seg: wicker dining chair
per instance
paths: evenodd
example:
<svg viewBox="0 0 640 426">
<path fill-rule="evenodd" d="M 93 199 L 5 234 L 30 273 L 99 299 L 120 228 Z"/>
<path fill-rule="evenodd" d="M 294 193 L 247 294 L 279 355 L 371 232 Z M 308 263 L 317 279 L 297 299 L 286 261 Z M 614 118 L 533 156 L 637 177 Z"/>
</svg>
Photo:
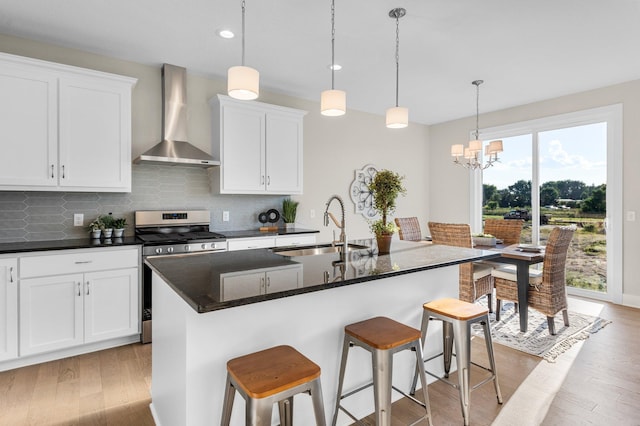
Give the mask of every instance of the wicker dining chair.
<svg viewBox="0 0 640 426">
<path fill-rule="evenodd" d="M 551 232 L 546 245 L 542 271 L 530 268 L 529 275 L 528 305 L 544 314 L 547 318 L 549 332 L 552 336 L 556 334 L 554 320 L 555 315 L 562 310 L 565 327 L 569 325 L 566 291 L 565 268 L 568 249 L 575 230 L 573 227 L 555 227 Z M 499 320 L 502 300 L 518 301 L 517 279 L 516 270 L 512 265 L 495 269 L 492 273 L 495 282 L 496 296 L 496 320 Z"/>
<path fill-rule="evenodd" d="M 395 218 L 395 223 L 399 229 L 399 237 L 401 240 L 416 241 L 422 241 L 422 235 L 419 222 L 417 217 L 405 217 L 403 218 Z"/>
<path fill-rule="evenodd" d="M 492 235 L 498 239 L 502 240 L 505 246 L 515 244 L 519 244 L 523 225 L 523 220 L 511 219 L 507 220 L 503 219 L 484 219 L 484 233 Z"/>
<path fill-rule="evenodd" d="M 482 296 L 487 295 L 489 312 L 493 312 L 492 306 L 493 280 L 491 266 L 477 262 L 460 263 L 459 270 L 459 299 L 464 301 L 473 303 Z M 469 224 L 453 224 L 447 223 L 429 222 L 428 225 L 431 235 L 433 244 L 439 244 L 470 248 L 472 247 L 472 240 L 470 228 Z"/>
</svg>

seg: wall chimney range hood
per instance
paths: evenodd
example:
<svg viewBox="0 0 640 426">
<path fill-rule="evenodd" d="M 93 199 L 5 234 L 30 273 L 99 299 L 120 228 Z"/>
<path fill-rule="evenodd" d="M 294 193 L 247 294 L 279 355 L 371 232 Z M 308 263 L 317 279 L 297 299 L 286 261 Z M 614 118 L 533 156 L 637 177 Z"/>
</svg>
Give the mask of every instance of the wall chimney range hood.
<svg viewBox="0 0 640 426">
<path fill-rule="evenodd" d="M 142 154 L 133 161 L 137 164 L 147 164 L 174 165 L 201 167 L 210 167 L 220 165 L 220 161 L 216 160 L 210 155 L 187 142 L 187 109 L 186 72 L 185 68 L 163 63 L 162 72 L 162 122 L 163 126 L 162 133 L 162 141 Z"/>
</svg>

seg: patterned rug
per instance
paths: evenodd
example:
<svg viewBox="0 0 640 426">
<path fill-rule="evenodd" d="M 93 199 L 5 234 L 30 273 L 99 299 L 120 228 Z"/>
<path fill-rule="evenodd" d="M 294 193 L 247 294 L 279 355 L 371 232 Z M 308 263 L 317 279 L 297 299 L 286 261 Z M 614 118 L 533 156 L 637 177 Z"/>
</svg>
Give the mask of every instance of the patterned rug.
<svg viewBox="0 0 640 426">
<path fill-rule="evenodd" d="M 580 340 L 586 339 L 593 333 L 597 332 L 612 321 L 600 318 L 569 311 L 569 328 L 564 325 L 562 313 L 558 313 L 555 318 L 556 336 L 551 336 L 548 331 L 547 320 L 545 316 L 534 309 L 529 309 L 528 324 L 528 331 L 524 333 L 520 331 L 519 322 L 519 314 L 515 312 L 513 302 L 503 301 L 501 320 L 496 322 L 494 313 L 490 313 L 490 318 L 493 342 L 497 343 L 543 358 L 549 362 L 554 362 L 556 358 Z M 482 326 L 476 322 L 473 326 L 473 335 L 483 336 Z M 482 297 L 477 303 L 486 305 L 486 298 Z"/>
</svg>

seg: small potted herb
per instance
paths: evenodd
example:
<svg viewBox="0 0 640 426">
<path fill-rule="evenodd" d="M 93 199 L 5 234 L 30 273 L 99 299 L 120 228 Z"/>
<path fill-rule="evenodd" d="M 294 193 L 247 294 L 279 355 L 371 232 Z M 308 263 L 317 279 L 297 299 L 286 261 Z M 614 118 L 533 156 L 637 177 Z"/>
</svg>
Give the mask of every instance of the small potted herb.
<svg viewBox="0 0 640 426">
<path fill-rule="evenodd" d="M 397 196 L 407 194 L 402 182 L 404 177 L 394 172 L 387 170 L 382 170 L 377 172 L 368 188 L 373 196 L 373 207 L 382 217 L 370 224 L 370 229 L 376 236 L 379 254 L 385 254 L 389 253 L 390 246 L 392 237 L 397 228 L 395 224 L 390 219 L 389 215 L 395 210 Z"/>
<path fill-rule="evenodd" d="M 297 209 L 299 202 L 291 200 L 290 198 L 285 198 L 283 201 L 283 206 L 282 217 L 286 228 L 293 228 L 295 225 L 295 221 L 297 213 Z"/>
<path fill-rule="evenodd" d="M 112 236 L 114 226 L 114 222 L 115 220 L 111 213 L 107 215 L 100 216 L 100 219 L 103 225 L 102 229 L 105 239 L 110 239 Z"/>
<path fill-rule="evenodd" d="M 113 222 L 114 234 L 113 234 L 115 238 L 122 238 L 123 236 L 126 225 L 126 219 L 121 217 L 119 218 L 115 218 Z"/>
<path fill-rule="evenodd" d="M 100 217 L 98 217 L 88 225 L 88 230 L 89 228 L 91 238 L 94 239 L 99 239 L 101 235 L 102 229 L 104 225 L 102 222 Z"/>
</svg>

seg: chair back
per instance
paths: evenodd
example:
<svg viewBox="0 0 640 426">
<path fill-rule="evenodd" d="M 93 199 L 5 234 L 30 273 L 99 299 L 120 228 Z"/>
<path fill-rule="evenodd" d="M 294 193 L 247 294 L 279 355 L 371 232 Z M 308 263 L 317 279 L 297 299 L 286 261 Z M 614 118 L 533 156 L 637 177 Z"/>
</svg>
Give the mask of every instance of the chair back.
<svg viewBox="0 0 640 426">
<path fill-rule="evenodd" d="M 507 220 L 503 219 L 484 219 L 484 233 L 493 235 L 495 237 L 502 240 L 504 245 L 508 245 L 519 244 L 523 225 L 523 221 L 518 219 L 511 219 Z"/>
<path fill-rule="evenodd" d="M 472 248 L 472 240 L 470 226 L 467 224 L 456 224 L 448 223 L 428 222 L 428 226 L 430 231 L 433 243 L 438 244 Z"/>
<path fill-rule="evenodd" d="M 575 229 L 576 228 L 568 226 L 566 227 L 554 227 L 547 241 L 543 266 L 543 285 L 548 285 L 564 292 L 566 283 L 565 277 L 566 261 L 568 251 Z"/>
<path fill-rule="evenodd" d="M 395 218 L 395 222 L 399 229 L 399 238 L 402 240 L 414 241 L 418 241 L 422 240 L 422 235 L 419 222 L 417 217 L 407 217 L 403 218 Z"/>
</svg>

